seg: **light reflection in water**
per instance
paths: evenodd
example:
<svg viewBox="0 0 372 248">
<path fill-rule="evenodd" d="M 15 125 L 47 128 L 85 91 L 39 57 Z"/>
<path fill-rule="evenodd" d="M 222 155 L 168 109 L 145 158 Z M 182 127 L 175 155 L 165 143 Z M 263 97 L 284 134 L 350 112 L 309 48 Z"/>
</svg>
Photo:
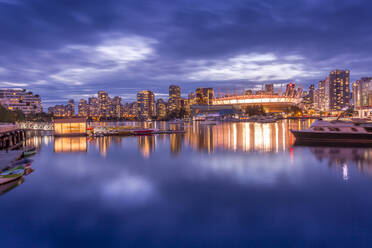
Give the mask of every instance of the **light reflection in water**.
<svg viewBox="0 0 372 248">
<path fill-rule="evenodd" d="M 136 139 L 138 148 L 143 158 L 150 158 L 152 153 L 154 153 L 159 145 L 169 143 L 171 155 L 180 155 L 184 146 L 203 153 L 214 153 L 220 151 L 245 152 L 276 153 L 288 152 L 291 164 L 295 162 L 296 147 L 292 147 L 294 139 L 289 130 L 300 128 L 308 128 L 312 121 L 308 120 L 302 122 L 293 120 L 284 120 L 279 122 L 263 124 L 257 123 L 220 123 L 214 126 L 198 125 L 197 122 L 185 126 L 186 134 L 177 134 L 130 137 L 118 137 L 112 136 L 95 138 L 88 141 L 99 150 L 102 157 L 107 156 L 107 152 L 110 146 L 114 144 L 119 147 L 124 139 Z M 355 164 L 359 171 L 366 172 L 372 175 L 372 149 L 364 148 L 343 148 L 321 147 L 312 147 L 308 148 L 315 157 L 320 161 L 327 161 L 329 166 L 337 166 L 342 170 L 344 180 L 349 180 L 350 176 L 350 164 Z M 57 153 L 70 152 L 88 152 L 87 137 L 61 137 L 54 139 L 54 151 Z M 25 141 L 26 145 L 40 147 L 42 143 L 48 145 L 53 139 L 51 136 L 32 136 Z M 158 122 L 142 124 L 146 126 L 151 125 L 165 129 L 167 124 L 163 122 Z M 178 125 L 169 125 L 176 129 L 183 127 Z M 139 124 L 131 124 L 134 126 L 139 126 Z"/>
<path fill-rule="evenodd" d="M 81 152 L 87 152 L 87 137 L 56 137 L 54 141 L 54 152 L 58 153 Z"/>
</svg>

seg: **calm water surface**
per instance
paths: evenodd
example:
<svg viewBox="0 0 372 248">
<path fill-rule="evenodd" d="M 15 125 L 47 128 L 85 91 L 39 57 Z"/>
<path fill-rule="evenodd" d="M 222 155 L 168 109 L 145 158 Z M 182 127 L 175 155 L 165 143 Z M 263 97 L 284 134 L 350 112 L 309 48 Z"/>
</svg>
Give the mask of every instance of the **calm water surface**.
<svg viewBox="0 0 372 248">
<path fill-rule="evenodd" d="M 187 133 L 180 134 L 133 137 L 71 138 L 53 138 L 49 136 L 37 136 L 27 141 L 39 149 L 32 166 L 36 171 L 7 187 L 1 186 L 0 206 L 1 216 L 0 227 L 1 247 L 352 247 L 372 247 L 372 148 L 293 147 L 293 139 L 288 130 L 306 128 L 310 122 L 283 121 L 275 124 L 225 123 L 213 126 L 185 125 Z M 158 128 L 167 124 L 157 123 Z"/>
</svg>

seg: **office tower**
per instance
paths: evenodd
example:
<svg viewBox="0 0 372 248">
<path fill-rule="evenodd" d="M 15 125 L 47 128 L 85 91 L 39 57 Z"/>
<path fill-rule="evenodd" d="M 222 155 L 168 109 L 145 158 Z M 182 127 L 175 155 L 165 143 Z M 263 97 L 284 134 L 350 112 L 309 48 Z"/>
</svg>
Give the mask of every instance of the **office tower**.
<svg viewBox="0 0 372 248">
<path fill-rule="evenodd" d="M 180 87 L 175 85 L 170 85 L 169 88 L 169 95 L 168 106 L 169 112 L 176 112 L 180 111 L 181 91 Z"/>
<path fill-rule="evenodd" d="M 138 93 L 137 94 L 137 100 L 139 113 L 138 113 L 140 118 L 143 119 L 148 119 L 152 117 L 155 112 L 154 105 L 154 93 L 148 90 L 144 90 Z"/>
</svg>

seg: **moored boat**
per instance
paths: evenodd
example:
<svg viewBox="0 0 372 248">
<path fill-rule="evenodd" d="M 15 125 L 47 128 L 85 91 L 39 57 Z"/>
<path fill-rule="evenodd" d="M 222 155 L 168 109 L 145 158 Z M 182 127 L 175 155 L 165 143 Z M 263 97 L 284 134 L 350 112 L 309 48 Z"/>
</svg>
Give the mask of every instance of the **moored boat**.
<svg viewBox="0 0 372 248">
<path fill-rule="evenodd" d="M 372 144 L 372 127 L 368 127 L 367 125 L 359 124 L 351 122 L 339 121 L 330 121 L 318 120 L 313 123 L 309 129 L 303 130 L 290 130 L 293 135 L 295 136 L 297 144 L 309 143 L 324 144 Z"/>
<path fill-rule="evenodd" d="M 23 157 L 31 156 L 35 154 L 36 154 L 36 147 L 30 147 L 32 148 L 28 148 L 24 150 L 22 156 L 23 154 Z"/>
<path fill-rule="evenodd" d="M 153 129 L 134 129 L 136 130 L 131 130 L 132 134 L 137 135 L 148 135 L 152 134 L 157 130 Z"/>
<path fill-rule="evenodd" d="M 25 158 L 26 159 L 22 159 L 11 162 L 11 167 L 19 166 L 22 165 L 26 167 L 32 166 L 31 165 L 33 161 L 33 160 Z"/>
<path fill-rule="evenodd" d="M 25 167 L 21 165 L 20 165 L 7 170 L 0 173 L 0 184 L 8 183 L 9 182 L 17 179 L 23 176 L 25 172 Z"/>
</svg>

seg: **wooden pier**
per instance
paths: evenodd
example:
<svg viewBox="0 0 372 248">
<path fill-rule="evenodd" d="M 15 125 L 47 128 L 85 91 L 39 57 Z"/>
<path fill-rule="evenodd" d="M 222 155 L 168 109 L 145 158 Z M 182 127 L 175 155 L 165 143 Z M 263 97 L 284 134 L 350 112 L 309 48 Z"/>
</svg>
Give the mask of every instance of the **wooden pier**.
<svg viewBox="0 0 372 248">
<path fill-rule="evenodd" d="M 3 149 L 13 149 L 19 147 L 26 138 L 26 135 L 25 130 L 21 129 L 16 125 L 0 125 L 0 150 Z"/>
</svg>

